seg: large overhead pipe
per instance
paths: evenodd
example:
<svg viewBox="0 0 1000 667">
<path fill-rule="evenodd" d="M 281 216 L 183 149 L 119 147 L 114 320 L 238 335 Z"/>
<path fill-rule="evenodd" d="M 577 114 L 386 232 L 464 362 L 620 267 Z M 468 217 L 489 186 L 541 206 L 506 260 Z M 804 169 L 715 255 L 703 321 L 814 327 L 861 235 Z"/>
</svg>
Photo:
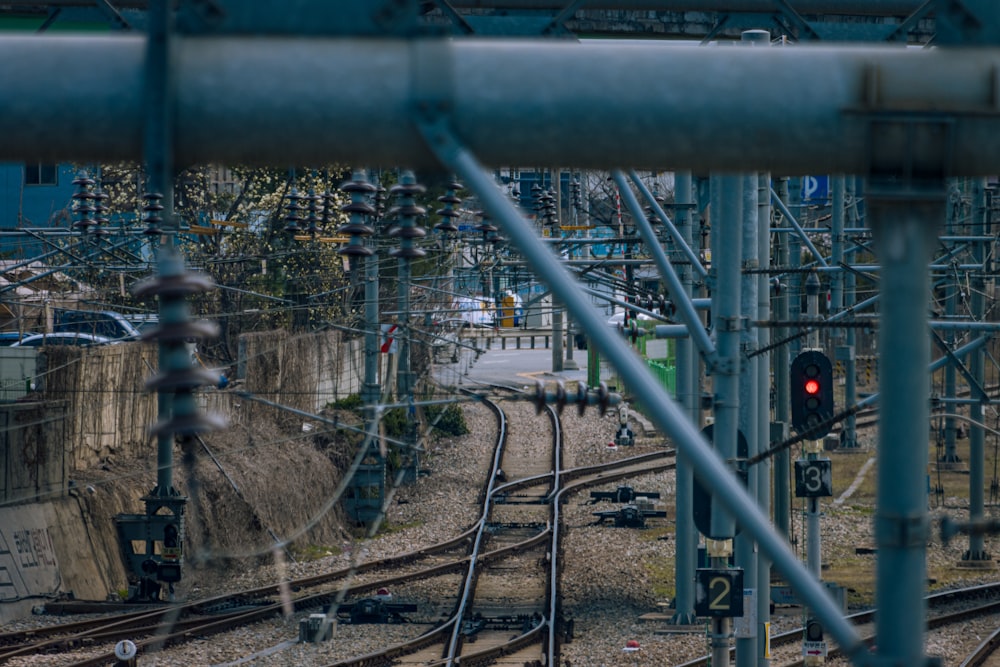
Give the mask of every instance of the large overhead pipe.
<svg viewBox="0 0 1000 667">
<path fill-rule="evenodd" d="M 617 10 L 697 11 L 706 12 L 714 11 L 737 12 L 774 12 L 778 3 L 772 0 L 644 0 L 583 0 L 577 5 L 578 10 L 612 9 Z M 801 14 L 867 15 L 882 16 L 908 16 L 924 4 L 924 0 L 789 0 L 785 5 Z M 507 9 L 565 9 L 566 1 L 552 0 L 451 0 L 451 6 L 458 8 Z"/>
<path fill-rule="evenodd" d="M 667 3 L 662 0 L 583 0 L 577 9 L 648 9 L 679 11 L 769 12 L 775 9 L 775 0 L 671 0 Z M 798 13 L 815 14 L 850 14 L 884 16 L 909 15 L 921 6 L 925 0 L 792 0 L 786 4 Z M 451 6 L 458 8 L 510 9 L 565 9 L 565 0 L 451 0 Z M 5 0 L 3 4 L 14 7 L 36 7 L 40 4 L 56 7 L 94 7 L 94 0 L 46 0 L 43 4 L 36 0 Z M 146 8 L 149 4 L 148 0 L 116 0 L 114 4 L 121 8 Z"/>
<path fill-rule="evenodd" d="M 995 83 L 1000 64 L 1000 48 L 912 50 L 889 47 L 754 49 L 607 45 L 490 40 L 425 40 L 242 38 L 206 37 L 175 40 L 175 152 L 177 165 L 214 161 L 275 164 L 328 162 L 433 165 L 433 157 L 412 130 L 411 115 L 419 100 L 447 111 L 458 136 L 487 164 L 562 164 L 580 167 L 688 168 L 696 170 L 770 170 L 777 173 L 868 173 L 874 159 L 882 167 L 907 161 L 915 141 L 921 145 L 917 171 L 928 165 L 952 175 L 988 175 L 1000 169 L 1000 112 Z M 142 143 L 143 36 L 74 37 L 9 35 L 0 40 L 0 85 L 6 102 L 0 112 L 0 160 L 79 159 L 140 159 Z M 877 156 L 872 152 L 873 138 L 881 137 Z"/>
</svg>

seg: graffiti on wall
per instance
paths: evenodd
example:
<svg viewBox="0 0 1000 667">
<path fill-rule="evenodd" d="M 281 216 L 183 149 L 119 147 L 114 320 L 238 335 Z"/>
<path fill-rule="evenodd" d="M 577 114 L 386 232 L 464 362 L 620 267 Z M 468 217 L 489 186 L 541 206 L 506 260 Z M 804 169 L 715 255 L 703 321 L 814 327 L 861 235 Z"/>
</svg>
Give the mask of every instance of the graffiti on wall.
<svg viewBox="0 0 1000 667">
<path fill-rule="evenodd" d="M 59 589 L 59 575 L 56 554 L 50 533 L 47 527 L 5 526 L 0 529 L 0 600 L 11 601 L 33 596 L 51 594 Z"/>
</svg>

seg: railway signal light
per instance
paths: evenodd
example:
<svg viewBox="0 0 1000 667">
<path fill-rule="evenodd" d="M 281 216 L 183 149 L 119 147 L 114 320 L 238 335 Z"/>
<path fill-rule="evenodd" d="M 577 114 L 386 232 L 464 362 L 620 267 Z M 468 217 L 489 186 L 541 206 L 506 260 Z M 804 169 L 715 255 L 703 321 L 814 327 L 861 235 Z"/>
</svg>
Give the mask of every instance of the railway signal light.
<svg viewBox="0 0 1000 667">
<path fill-rule="evenodd" d="M 815 619 L 809 619 L 807 622 L 805 631 L 806 641 L 815 642 L 819 642 L 824 640 L 824 633 L 823 628 L 819 621 Z"/>
<path fill-rule="evenodd" d="M 810 431 L 811 439 L 818 439 L 830 432 L 830 425 L 821 430 L 813 430 L 820 424 L 830 419 L 834 412 L 832 364 L 828 357 L 818 350 L 807 350 L 798 355 L 792 363 L 790 371 L 792 425 L 800 433 Z"/>
<path fill-rule="evenodd" d="M 165 548 L 170 549 L 175 549 L 179 547 L 179 531 L 177 525 L 173 523 L 169 523 L 164 526 L 164 536 L 163 543 Z"/>
</svg>

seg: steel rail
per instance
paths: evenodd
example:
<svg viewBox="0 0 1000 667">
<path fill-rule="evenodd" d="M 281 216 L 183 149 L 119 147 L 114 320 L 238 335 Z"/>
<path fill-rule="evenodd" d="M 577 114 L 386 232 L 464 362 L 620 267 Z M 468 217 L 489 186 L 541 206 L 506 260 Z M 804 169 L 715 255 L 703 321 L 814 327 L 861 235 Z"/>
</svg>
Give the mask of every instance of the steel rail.
<svg viewBox="0 0 1000 667">
<path fill-rule="evenodd" d="M 995 595 L 1000 593 L 1000 583 L 990 583 L 935 593 L 926 597 L 929 607 L 938 607 L 948 603 L 984 595 Z M 934 628 L 994 611 L 1000 606 L 1000 601 L 994 601 L 969 609 L 942 615 L 929 619 L 929 627 Z M 802 639 L 804 627 L 773 635 L 770 641 L 772 647 L 786 645 Z M 875 609 L 868 609 L 845 616 L 845 618 L 855 625 L 874 623 Z M 709 664 L 709 656 L 706 655 L 681 664 L 676 667 L 702 667 Z M 829 656 L 837 654 L 840 649 L 834 648 L 830 650 Z M 791 665 L 802 665 L 801 660 Z"/>
</svg>

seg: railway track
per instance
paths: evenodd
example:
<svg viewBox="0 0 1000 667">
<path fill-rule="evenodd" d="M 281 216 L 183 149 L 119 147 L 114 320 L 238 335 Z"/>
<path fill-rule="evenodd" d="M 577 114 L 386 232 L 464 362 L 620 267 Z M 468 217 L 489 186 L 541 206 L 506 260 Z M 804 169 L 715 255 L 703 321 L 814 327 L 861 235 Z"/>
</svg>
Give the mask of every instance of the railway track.
<svg viewBox="0 0 1000 667">
<path fill-rule="evenodd" d="M 550 571 L 545 565 L 559 537 L 552 520 L 552 506 L 547 502 L 559 469 L 560 429 L 558 417 L 552 409 L 546 410 L 546 435 L 538 419 L 528 420 L 521 414 L 517 424 L 509 426 L 504 414 L 496 404 L 490 403 L 500 423 L 497 447 L 483 497 L 482 519 L 472 547 L 472 554 L 454 613 L 432 642 L 427 634 L 406 645 L 390 648 L 395 664 L 410 665 L 443 664 L 486 664 L 501 655 L 517 654 L 517 660 L 526 664 L 540 664 L 553 640 L 553 627 L 548 583 Z M 382 664 L 391 657 L 384 652 L 338 665 L 367 665 Z M 484 560 L 478 555 L 487 549 L 505 552 L 505 558 Z M 530 408 L 524 404 L 515 404 L 513 409 L 523 413 Z"/>
<path fill-rule="evenodd" d="M 928 623 L 929 630 L 961 624 L 973 619 L 1000 613 L 1000 582 L 955 589 L 930 595 L 926 598 L 929 612 Z M 803 638 L 804 628 L 800 627 L 772 636 L 770 641 L 772 652 L 771 664 L 783 667 L 804 667 L 804 660 L 797 654 Z M 876 610 L 870 609 L 845 616 L 858 628 L 860 635 L 870 644 L 875 641 L 874 626 Z M 684 663 L 677 667 L 708 667 L 711 657 L 707 655 Z M 981 660 L 990 654 L 990 643 L 985 640 L 981 646 L 983 651 Z M 828 658 L 839 657 L 839 648 L 831 646 L 828 651 Z M 992 646 L 994 651 L 1000 643 L 995 642 Z M 977 662 L 969 665 L 980 665 L 985 663 Z"/>
<path fill-rule="evenodd" d="M 525 650 L 536 657 L 524 663 L 543 659 L 538 652 L 555 644 L 551 636 L 556 628 L 552 588 L 554 573 L 552 559 L 554 526 L 558 526 L 558 502 L 551 502 L 560 484 L 566 493 L 645 472 L 673 467 L 673 451 L 666 450 L 605 464 L 562 470 L 557 461 L 558 445 L 552 444 L 546 457 L 514 452 L 498 459 L 498 471 L 491 472 L 491 503 L 502 511 L 452 539 L 404 554 L 291 581 L 284 587 L 276 584 L 186 603 L 114 614 L 37 629 L 0 635 L 0 663 L 15 657 L 46 652 L 80 656 L 71 665 L 102 665 L 113 661 L 113 643 L 125 638 L 134 642 L 141 653 L 240 627 L 286 613 L 289 603 L 296 612 L 329 607 L 339 595 L 362 596 L 380 588 L 467 571 L 474 564 L 483 569 L 477 576 L 485 594 L 477 603 L 414 638 L 407 647 L 395 647 L 396 655 L 423 650 L 419 644 L 443 643 L 442 636 L 450 632 L 460 638 L 455 644 L 463 650 L 463 662 L 490 660 L 484 654 L 512 653 L 521 649 L 510 638 L 513 625 L 517 623 L 521 644 L 535 646 Z M 501 594 L 505 575 L 532 561 L 550 570 L 535 572 L 531 602 L 515 607 Z M 507 625 L 498 628 L 492 641 L 484 626 L 475 633 L 475 641 L 467 641 L 474 626 L 461 622 L 505 617 Z M 95 612 L 101 605 L 68 604 L 51 606 L 62 613 Z M 380 658 L 369 656 L 338 664 L 379 664 L 393 653 L 385 650 Z M 538 439 L 538 429 L 528 428 L 522 437 L 528 444 Z M 344 587 L 349 575 L 365 575 L 367 580 Z M 554 412 L 548 413 L 555 440 L 559 422 Z M 281 599 L 282 589 L 297 591 L 293 599 Z M 481 548 L 468 554 L 478 535 L 482 535 Z M 392 571 L 392 576 L 380 576 L 385 569 Z"/>
</svg>

